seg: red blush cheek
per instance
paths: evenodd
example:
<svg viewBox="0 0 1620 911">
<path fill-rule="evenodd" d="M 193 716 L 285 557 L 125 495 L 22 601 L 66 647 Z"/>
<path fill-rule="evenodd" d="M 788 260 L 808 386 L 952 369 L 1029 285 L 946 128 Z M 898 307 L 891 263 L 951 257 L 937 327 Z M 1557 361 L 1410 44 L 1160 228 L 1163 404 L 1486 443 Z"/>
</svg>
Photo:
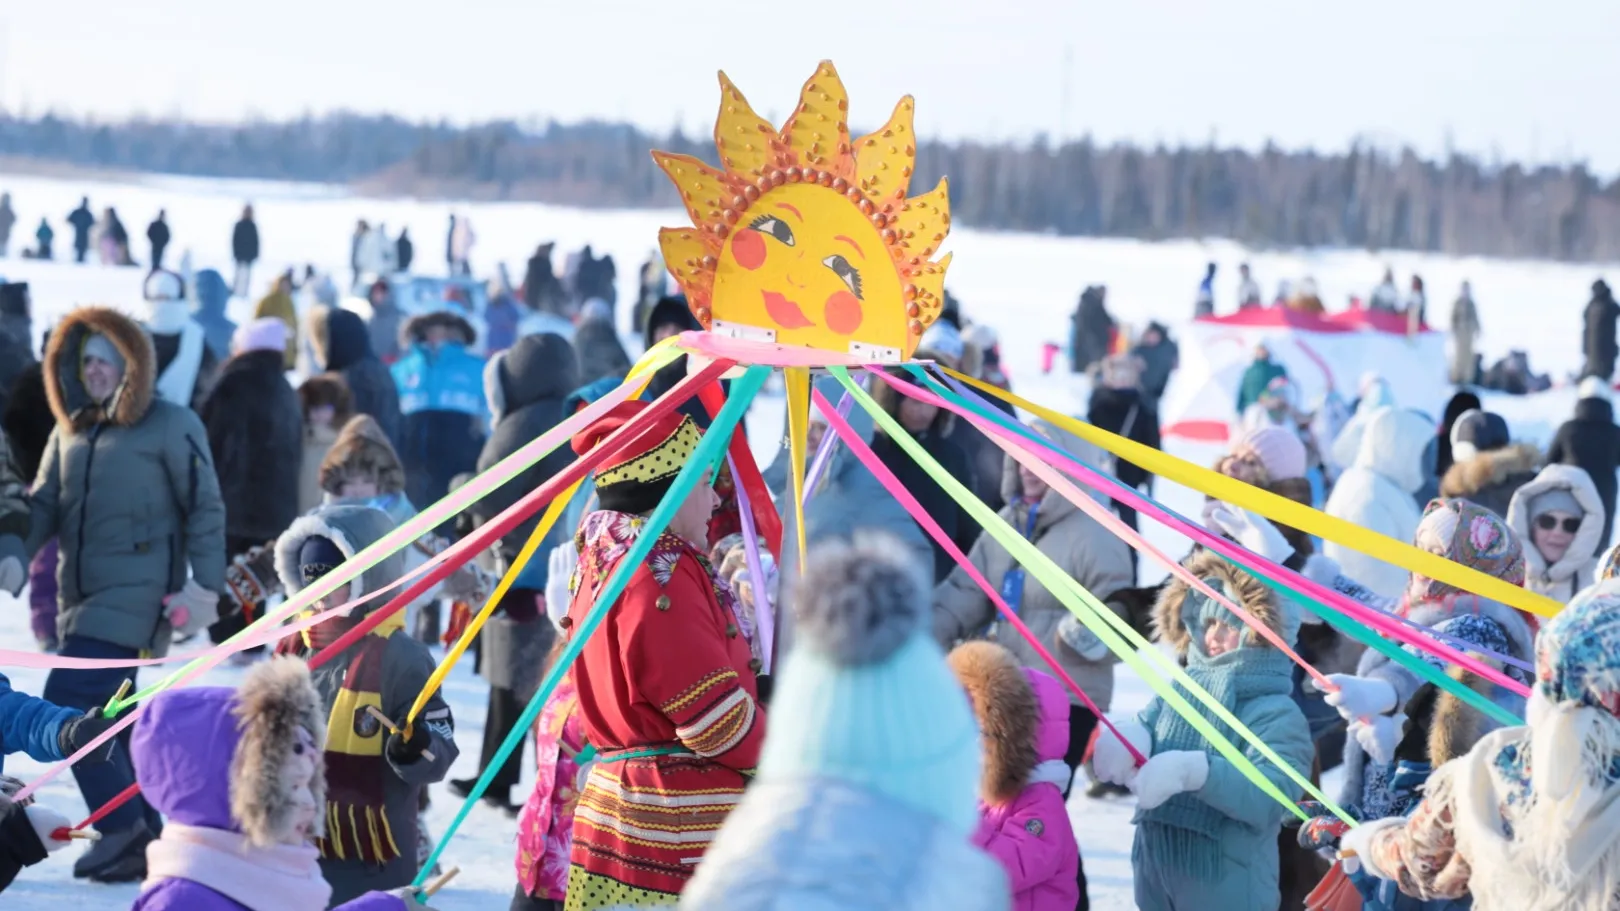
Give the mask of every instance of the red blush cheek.
<svg viewBox="0 0 1620 911">
<path fill-rule="evenodd" d="M 755 230 L 743 230 L 736 234 L 732 242 L 732 250 L 735 261 L 744 268 L 751 271 L 755 270 L 764 264 L 766 257 L 766 246 L 761 235 Z"/>
<path fill-rule="evenodd" d="M 824 306 L 825 326 L 840 335 L 851 335 L 860 328 L 864 318 L 861 303 L 850 291 L 840 291 L 830 296 Z"/>
</svg>

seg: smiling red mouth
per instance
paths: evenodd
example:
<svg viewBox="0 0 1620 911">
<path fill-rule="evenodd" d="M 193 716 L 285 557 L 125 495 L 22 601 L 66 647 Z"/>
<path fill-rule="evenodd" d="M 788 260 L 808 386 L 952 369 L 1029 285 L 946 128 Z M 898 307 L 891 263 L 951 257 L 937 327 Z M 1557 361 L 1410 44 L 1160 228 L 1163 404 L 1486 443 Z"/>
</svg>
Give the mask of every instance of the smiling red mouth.
<svg viewBox="0 0 1620 911">
<path fill-rule="evenodd" d="M 767 291 L 762 293 L 763 301 L 768 315 L 779 327 L 789 330 L 810 327 L 815 325 L 804 313 L 799 305 L 779 293 Z"/>
</svg>

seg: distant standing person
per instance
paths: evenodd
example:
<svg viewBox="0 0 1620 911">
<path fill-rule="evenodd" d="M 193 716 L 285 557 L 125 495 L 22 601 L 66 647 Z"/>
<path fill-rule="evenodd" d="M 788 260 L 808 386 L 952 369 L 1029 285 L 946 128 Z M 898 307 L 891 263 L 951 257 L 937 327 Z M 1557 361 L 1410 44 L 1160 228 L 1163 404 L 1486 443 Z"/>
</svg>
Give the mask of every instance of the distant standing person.
<svg viewBox="0 0 1620 911">
<path fill-rule="evenodd" d="M 1260 287 L 1252 276 L 1249 264 L 1244 263 L 1239 266 L 1240 282 L 1238 293 L 1238 302 L 1240 310 L 1263 308 L 1262 293 Z"/>
<path fill-rule="evenodd" d="M 95 223 L 95 218 L 91 212 L 88 203 L 88 197 L 83 197 L 79 206 L 69 214 L 66 220 L 74 230 L 74 245 L 76 261 L 79 265 L 84 263 L 90 246 L 90 232 Z"/>
<path fill-rule="evenodd" d="M 1142 360 L 1141 387 L 1144 398 L 1156 409 L 1158 401 L 1163 396 L 1172 375 L 1179 367 L 1179 349 L 1177 344 L 1169 338 L 1167 327 L 1157 321 L 1149 323 L 1130 353 Z"/>
<path fill-rule="evenodd" d="M 0 257 L 6 257 L 8 249 L 10 236 L 16 221 L 16 216 L 11 203 L 10 193 L 0 193 Z"/>
<path fill-rule="evenodd" d="M 446 254 L 447 274 L 456 275 L 456 258 L 455 249 L 458 218 L 452 213 L 449 217 L 449 222 L 446 237 Z"/>
<path fill-rule="evenodd" d="M 1411 285 L 1406 304 L 1405 311 L 1408 321 L 1408 335 L 1414 335 L 1426 325 L 1426 298 L 1423 281 L 1420 276 L 1414 274 L 1411 281 Z"/>
<path fill-rule="evenodd" d="M 1620 426 L 1615 425 L 1611 391 L 1605 381 L 1589 377 L 1579 384 L 1573 417 L 1557 430 L 1547 453 L 1547 463 L 1573 465 L 1584 469 L 1595 484 L 1605 509 L 1605 519 L 1601 537 L 1596 546 L 1599 553 L 1609 546 L 1613 530 L 1617 493 L 1617 471 L 1620 467 Z"/>
<path fill-rule="evenodd" d="M 355 230 L 351 237 L 350 263 L 352 275 L 350 287 L 351 291 L 359 286 L 361 275 L 361 265 L 363 249 L 370 232 L 369 224 L 364 218 L 357 221 Z"/>
<path fill-rule="evenodd" d="M 55 232 L 50 227 L 46 218 L 42 217 L 39 227 L 36 229 L 35 236 L 37 244 L 35 254 L 35 258 L 48 261 L 54 259 L 52 247 Z"/>
<path fill-rule="evenodd" d="M 1595 376 L 1609 381 L 1614 373 L 1617 354 L 1616 321 L 1620 316 L 1620 305 L 1615 302 L 1609 286 L 1601 278 L 1592 284 L 1592 298 L 1584 311 L 1583 348 L 1585 355 L 1585 363 L 1582 376 Z"/>
<path fill-rule="evenodd" d="M 1452 350 L 1450 381 L 1456 385 L 1468 385 L 1476 382 L 1475 352 L 1477 341 L 1482 331 L 1476 307 L 1472 298 L 1470 282 L 1464 281 L 1457 299 L 1454 304 L 1451 316 Z"/>
<path fill-rule="evenodd" d="M 1213 286 L 1218 266 L 1212 262 L 1207 264 L 1206 272 L 1199 285 L 1195 306 L 1195 318 L 1213 316 L 1215 312 Z"/>
<path fill-rule="evenodd" d="M 1255 346 L 1253 360 L 1246 370 L 1241 380 L 1236 406 L 1237 414 L 1241 418 L 1249 406 L 1257 403 L 1274 378 L 1287 377 L 1287 371 L 1282 365 L 1273 361 L 1269 347 L 1263 343 Z"/>
<path fill-rule="evenodd" d="M 247 204 L 233 230 L 232 241 L 233 256 L 236 264 L 236 272 L 233 287 L 236 295 L 245 297 L 251 291 L 250 279 L 252 266 L 260 257 L 260 240 L 254 217 L 252 205 Z"/>
<path fill-rule="evenodd" d="M 1391 269 L 1386 268 L 1382 281 L 1373 291 L 1370 298 L 1370 309 L 1377 311 L 1392 312 L 1398 312 L 1398 292 L 1395 285 L 1393 273 Z"/>
<path fill-rule="evenodd" d="M 151 268 L 155 270 L 163 269 L 163 259 L 165 251 L 170 242 L 171 236 L 170 229 L 166 221 L 166 210 L 160 210 L 155 219 L 148 227 L 146 234 L 151 246 Z"/>
<path fill-rule="evenodd" d="M 450 275 L 470 275 L 470 254 L 475 241 L 475 236 L 471 227 L 470 219 L 464 216 L 458 219 L 451 215 L 452 221 L 449 242 Z"/>
<path fill-rule="evenodd" d="M 402 228 L 396 243 L 396 264 L 399 272 L 408 272 L 414 257 L 414 246 L 408 234 L 408 228 Z"/>
</svg>

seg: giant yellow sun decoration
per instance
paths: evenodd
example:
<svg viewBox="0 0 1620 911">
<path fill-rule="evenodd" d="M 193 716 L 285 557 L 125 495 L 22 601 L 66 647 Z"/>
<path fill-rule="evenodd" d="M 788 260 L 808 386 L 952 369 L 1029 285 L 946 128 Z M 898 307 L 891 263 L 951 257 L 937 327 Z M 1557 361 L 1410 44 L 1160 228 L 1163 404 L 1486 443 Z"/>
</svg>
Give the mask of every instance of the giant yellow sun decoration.
<svg viewBox="0 0 1620 911">
<path fill-rule="evenodd" d="M 944 277 L 951 256 L 931 261 L 949 230 L 947 184 L 943 178 L 933 190 L 914 199 L 906 197 L 916 155 L 912 97 L 904 96 L 883 128 L 852 143 L 847 126 L 848 95 L 832 63 L 823 61 L 801 92 L 797 108 L 779 132 L 757 114 L 723 72 L 718 75 L 723 92 L 714 137 L 723 170 L 717 170 L 692 157 L 656 151 L 652 155 L 678 189 L 695 227 L 660 230 L 661 254 L 702 326 L 716 334 L 833 351 L 889 363 L 909 358 L 925 330 L 942 310 Z"/>
</svg>

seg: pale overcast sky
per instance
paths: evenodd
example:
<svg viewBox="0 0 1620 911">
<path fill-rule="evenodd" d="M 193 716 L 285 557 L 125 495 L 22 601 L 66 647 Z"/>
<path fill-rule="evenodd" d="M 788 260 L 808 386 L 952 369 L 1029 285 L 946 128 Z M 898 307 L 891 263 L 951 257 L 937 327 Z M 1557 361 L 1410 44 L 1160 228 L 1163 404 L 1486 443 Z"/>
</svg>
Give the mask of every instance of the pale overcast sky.
<svg viewBox="0 0 1620 911">
<path fill-rule="evenodd" d="M 1450 141 L 1462 151 L 1533 161 L 1587 160 L 1606 173 L 1620 172 L 1620 3 L 1615 0 L 1365 0 L 1353 4 L 1307 0 L 877 0 L 837 3 L 504 0 L 254 0 L 0 0 L 0 100 L 8 107 L 121 117 L 143 113 L 229 121 L 253 114 L 278 118 L 342 108 L 462 122 L 492 118 L 625 119 L 662 131 L 678 122 L 697 133 L 709 129 L 718 102 L 714 71 L 724 68 L 760 111 L 780 121 L 819 58 L 833 58 L 850 90 L 855 127 L 880 124 L 901 93 L 917 95 L 917 131 L 925 136 L 998 138 L 1092 134 L 1100 139 L 1259 145 L 1270 138 L 1287 147 L 1339 151 L 1359 135 L 1436 154 Z"/>
</svg>

